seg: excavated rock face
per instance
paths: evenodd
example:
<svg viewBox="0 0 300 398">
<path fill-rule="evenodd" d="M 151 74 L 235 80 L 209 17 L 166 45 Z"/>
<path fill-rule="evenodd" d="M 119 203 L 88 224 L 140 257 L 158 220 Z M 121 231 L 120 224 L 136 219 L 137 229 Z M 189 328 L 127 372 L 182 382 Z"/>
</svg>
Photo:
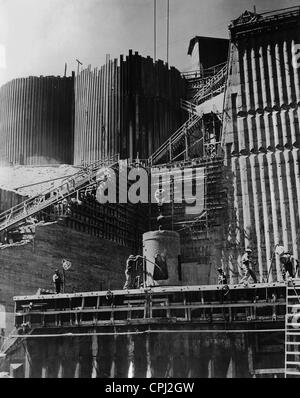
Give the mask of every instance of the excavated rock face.
<svg viewBox="0 0 300 398">
<path fill-rule="evenodd" d="M 72 175 L 78 171 L 78 168 L 70 165 L 65 165 L 63 164 L 58 166 L 25 166 L 3 167 L 0 168 L 0 189 L 11 191 L 23 196 L 32 196 L 38 194 L 51 187 L 54 187 L 60 184 L 63 179 L 70 175 Z"/>
</svg>

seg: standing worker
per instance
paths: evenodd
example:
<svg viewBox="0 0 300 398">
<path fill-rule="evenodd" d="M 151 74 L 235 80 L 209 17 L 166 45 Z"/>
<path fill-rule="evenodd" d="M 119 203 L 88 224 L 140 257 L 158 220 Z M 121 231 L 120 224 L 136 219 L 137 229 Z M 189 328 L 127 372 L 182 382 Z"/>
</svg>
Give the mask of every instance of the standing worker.
<svg viewBox="0 0 300 398">
<path fill-rule="evenodd" d="M 55 286 L 55 290 L 57 294 L 59 294 L 61 290 L 62 280 L 62 278 L 61 277 L 58 269 L 56 269 L 54 274 L 52 278 L 53 280 L 53 282 Z"/>
<path fill-rule="evenodd" d="M 255 274 L 253 270 L 252 269 L 252 250 L 248 248 L 242 257 L 242 264 L 241 268 L 243 271 L 244 275 L 240 282 L 241 283 L 247 284 L 249 280 L 250 276 L 253 279 L 254 283 L 257 283 L 257 279 Z"/>
<path fill-rule="evenodd" d="M 126 281 L 124 286 L 123 289 L 127 289 L 134 288 L 135 278 L 136 258 L 135 256 L 131 254 L 128 258 L 126 262 L 126 266 L 125 273 Z"/>
<path fill-rule="evenodd" d="M 221 267 L 220 266 L 217 270 L 218 274 L 218 284 L 224 286 L 222 287 L 225 297 L 228 294 L 229 290 L 227 278 L 225 273 Z"/>
<path fill-rule="evenodd" d="M 218 284 L 221 285 L 227 285 L 227 279 L 226 275 L 221 267 L 220 267 L 217 269 L 218 273 Z"/>
</svg>

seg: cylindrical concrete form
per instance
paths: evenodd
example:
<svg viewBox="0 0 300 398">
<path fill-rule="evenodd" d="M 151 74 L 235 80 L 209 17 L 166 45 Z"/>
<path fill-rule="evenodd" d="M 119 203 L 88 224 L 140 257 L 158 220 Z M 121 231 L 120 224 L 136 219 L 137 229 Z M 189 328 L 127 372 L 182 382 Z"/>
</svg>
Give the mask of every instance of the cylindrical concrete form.
<svg viewBox="0 0 300 398">
<path fill-rule="evenodd" d="M 31 165 L 72 163 L 73 147 L 73 112 L 74 90 L 74 77 L 67 77 L 41 76 L 15 79 L 7 83 L 0 88 L 0 162 L 1 166 L 12 164 Z"/>
<path fill-rule="evenodd" d="M 89 162 L 104 158 L 110 157 L 118 153 L 124 158 L 148 158 L 183 122 L 183 115 L 180 105 L 180 99 L 184 98 L 185 88 L 185 83 L 179 71 L 160 61 L 153 62 L 150 57 L 145 58 L 136 53 L 130 51 L 128 56 L 112 60 L 107 57 L 106 64 L 99 68 L 92 69 L 89 67 L 81 72 L 75 79 L 75 126 L 74 163 L 79 165 L 82 161 Z"/>
<path fill-rule="evenodd" d="M 158 231 L 150 231 L 144 234 L 143 235 L 143 256 L 146 257 L 146 265 L 147 277 L 146 281 L 148 286 L 157 285 L 177 285 L 181 284 L 181 273 L 180 250 L 180 238 L 178 233 L 173 231 Z"/>
</svg>

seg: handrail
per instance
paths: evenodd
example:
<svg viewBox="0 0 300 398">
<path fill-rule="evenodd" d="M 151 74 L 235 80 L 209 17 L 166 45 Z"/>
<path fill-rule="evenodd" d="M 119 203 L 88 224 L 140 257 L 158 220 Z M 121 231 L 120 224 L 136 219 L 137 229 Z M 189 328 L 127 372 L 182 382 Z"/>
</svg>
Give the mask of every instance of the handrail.
<svg viewBox="0 0 300 398">
<path fill-rule="evenodd" d="M 213 73 L 213 75 L 217 73 L 217 71 L 221 69 L 227 62 L 228 61 L 224 62 L 223 62 L 205 69 L 202 71 L 198 70 L 181 72 L 181 75 L 185 77 L 192 76 L 193 76 L 194 74 L 195 78 L 199 78 L 208 79 Z"/>
<path fill-rule="evenodd" d="M 164 151 L 171 145 L 175 143 L 178 139 L 182 137 L 185 132 L 190 129 L 201 120 L 202 116 L 202 115 L 197 114 L 193 114 L 175 133 L 171 136 L 150 156 L 148 161 L 150 165 L 152 165 L 154 160 Z"/>
<path fill-rule="evenodd" d="M 213 91 L 213 86 L 219 83 L 226 77 L 227 73 L 227 63 L 223 68 L 206 83 L 197 93 L 193 98 L 194 103 L 198 103 Z"/>
<path fill-rule="evenodd" d="M 196 105 L 193 103 L 189 101 L 181 99 L 181 108 L 186 111 L 192 114 L 195 114 L 196 112 Z"/>
</svg>

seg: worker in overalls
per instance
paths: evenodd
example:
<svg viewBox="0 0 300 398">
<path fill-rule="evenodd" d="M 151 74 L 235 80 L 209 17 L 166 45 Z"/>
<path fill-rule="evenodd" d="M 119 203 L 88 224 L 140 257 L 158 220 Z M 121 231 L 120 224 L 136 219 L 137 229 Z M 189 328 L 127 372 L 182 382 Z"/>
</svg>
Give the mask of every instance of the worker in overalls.
<svg viewBox="0 0 300 398">
<path fill-rule="evenodd" d="M 247 284 L 250 278 L 252 278 L 254 283 L 257 283 L 257 279 L 255 274 L 252 268 L 252 250 L 248 248 L 242 257 L 242 263 L 241 268 L 243 272 L 244 275 L 240 282 L 241 283 Z"/>
<path fill-rule="evenodd" d="M 229 288 L 226 275 L 222 268 L 220 266 L 217 270 L 218 274 L 218 285 L 222 285 L 222 290 L 225 297 L 228 294 L 229 290 Z"/>
<path fill-rule="evenodd" d="M 54 274 L 52 278 L 55 288 L 56 293 L 59 294 L 61 290 L 62 280 L 62 278 L 61 277 L 58 269 L 56 269 Z"/>
<path fill-rule="evenodd" d="M 134 255 L 130 255 L 127 260 L 126 263 L 125 274 L 126 280 L 123 289 L 130 289 L 134 288 L 135 283 L 136 267 L 136 258 Z"/>
<path fill-rule="evenodd" d="M 282 276 L 284 281 L 289 278 L 294 278 L 295 274 L 298 270 L 299 266 L 299 261 L 291 255 L 291 253 L 287 251 L 286 251 L 280 256 L 281 268 Z"/>
</svg>

